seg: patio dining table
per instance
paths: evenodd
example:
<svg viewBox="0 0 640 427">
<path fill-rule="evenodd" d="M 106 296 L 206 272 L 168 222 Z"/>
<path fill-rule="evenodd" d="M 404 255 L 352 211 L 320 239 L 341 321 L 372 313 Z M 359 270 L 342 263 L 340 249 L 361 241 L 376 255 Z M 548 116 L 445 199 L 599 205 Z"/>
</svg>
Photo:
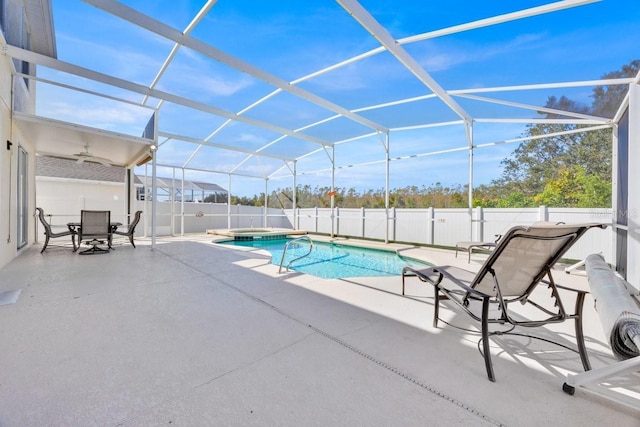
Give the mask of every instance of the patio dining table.
<svg viewBox="0 0 640 427">
<path fill-rule="evenodd" d="M 81 222 L 68 222 L 67 225 L 68 229 L 73 232 L 78 232 L 81 227 Z M 122 225 L 122 223 L 120 222 L 112 222 L 114 221 L 110 222 L 110 232 L 112 233 L 117 230 L 118 227 Z M 109 241 L 109 249 L 113 249 L 112 244 L 111 246 L 111 241 Z M 81 243 L 80 241 L 79 244 L 78 248 L 80 247 Z"/>
<path fill-rule="evenodd" d="M 81 226 L 81 222 L 70 222 L 66 224 L 68 225 L 67 226 L 70 231 L 76 231 L 76 233 Z M 110 226 L 111 230 L 112 233 L 117 230 L 118 227 L 122 225 L 122 223 L 120 222 L 110 222 Z"/>
</svg>

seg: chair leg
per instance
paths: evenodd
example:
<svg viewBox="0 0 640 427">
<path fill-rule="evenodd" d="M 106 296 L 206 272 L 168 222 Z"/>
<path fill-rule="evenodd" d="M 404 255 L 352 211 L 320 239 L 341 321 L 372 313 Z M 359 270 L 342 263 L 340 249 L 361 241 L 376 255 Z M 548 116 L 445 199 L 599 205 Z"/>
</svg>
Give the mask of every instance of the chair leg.
<svg viewBox="0 0 640 427">
<path fill-rule="evenodd" d="M 585 292 L 579 292 L 576 298 L 575 315 L 575 328 L 577 344 L 582 364 L 585 371 L 591 370 L 591 367 L 586 348 L 584 340 L 582 317 L 583 305 L 585 296 Z"/>
<path fill-rule="evenodd" d="M 131 235 L 129 235 L 130 242 L 134 248 L 136 247 L 134 241 L 134 237 L 132 233 Z"/>
<path fill-rule="evenodd" d="M 45 250 L 48 244 L 50 238 L 47 234 L 45 240 L 45 241 L 42 249 L 40 253 L 42 254 Z"/>
<path fill-rule="evenodd" d="M 73 252 L 75 252 L 77 250 L 76 245 L 75 239 L 75 235 L 72 234 L 71 236 L 72 240 L 73 248 Z"/>
<path fill-rule="evenodd" d="M 489 304 L 489 298 L 483 298 L 482 313 L 482 325 L 483 355 L 485 361 L 485 365 L 488 377 L 490 381 L 495 382 L 495 376 L 493 370 L 490 351 L 490 346 L 488 334 L 488 326 Z"/>
<path fill-rule="evenodd" d="M 79 252 L 80 255 L 108 253 L 111 249 L 105 249 L 97 246 L 100 244 L 105 244 L 104 240 L 103 242 L 97 241 L 93 241 L 89 243 L 92 247 L 83 251 Z"/>
<path fill-rule="evenodd" d="M 434 285 L 434 307 L 433 328 L 437 328 L 439 316 L 439 304 L 440 296 L 439 289 L 438 285 Z"/>
</svg>

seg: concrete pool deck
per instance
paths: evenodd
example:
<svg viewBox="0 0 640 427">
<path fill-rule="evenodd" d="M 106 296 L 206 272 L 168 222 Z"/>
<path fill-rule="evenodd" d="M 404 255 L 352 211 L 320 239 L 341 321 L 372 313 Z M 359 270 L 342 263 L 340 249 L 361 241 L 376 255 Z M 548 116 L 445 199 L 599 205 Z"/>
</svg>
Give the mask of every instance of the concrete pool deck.
<svg viewBox="0 0 640 427">
<path fill-rule="evenodd" d="M 159 239 L 154 251 L 143 238 L 136 241 L 138 248 L 117 242 L 115 252 L 96 256 L 78 256 L 68 247 L 51 247 L 41 256 L 38 244 L 0 270 L 0 291 L 22 290 L 17 302 L 1 306 L 0 426 L 177 425 L 499 425 L 638 426 L 640 407 L 633 409 L 579 390 L 572 397 L 561 391 L 566 373 L 582 371 L 578 354 L 527 337 L 507 336 L 492 338 L 496 383 L 488 382 L 475 334 L 444 325 L 436 330 L 431 326 L 432 304 L 430 289 L 416 280 L 409 283 L 408 296 L 400 296 L 401 278 L 369 278 L 325 280 L 292 272 L 280 275 L 263 252 L 213 245 L 211 234 Z M 591 301 L 585 303 L 585 334 L 593 367 L 615 363 Z M 404 247 L 413 256 L 438 264 L 448 263 L 477 269 L 483 255 L 475 254 L 468 265 L 466 256 L 455 258 L 453 251 Z M 633 373 L 610 384 L 640 401 L 640 376 Z M 572 322 L 541 329 L 537 335 L 572 342 Z M 443 309 L 440 314 L 457 327 L 472 327 L 467 318 L 454 309 Z M 560 283 L 587 286 L 584 276 L 555 275 Z"/>
</svg>

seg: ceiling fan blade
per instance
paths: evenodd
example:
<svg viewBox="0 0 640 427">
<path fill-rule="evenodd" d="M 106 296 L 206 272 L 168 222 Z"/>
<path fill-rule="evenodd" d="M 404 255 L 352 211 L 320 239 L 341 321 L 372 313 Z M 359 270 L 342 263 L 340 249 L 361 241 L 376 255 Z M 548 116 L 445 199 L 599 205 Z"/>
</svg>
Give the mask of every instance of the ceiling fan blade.
<svg viewBox="0 0 640 427">
<path fill-rule="evenodd" d="M 100 164 L 107 167 L 111 167 L 112 166 L 111 161 L 110 159 L 103 158 L 91 155 L 92 154 L 84 153 L 80 153 L 75 155 L 74 155 L 77 164 L 80 164 L 86 161 Z"/>
<path fill-rule="evenodd" d="M 111 167 L 112 166 L 110 160 L 104 158 L 94 157 L 93 156 L 92 160 L 97 162 L 104 166 L 109 167 Z"/>
</svg>

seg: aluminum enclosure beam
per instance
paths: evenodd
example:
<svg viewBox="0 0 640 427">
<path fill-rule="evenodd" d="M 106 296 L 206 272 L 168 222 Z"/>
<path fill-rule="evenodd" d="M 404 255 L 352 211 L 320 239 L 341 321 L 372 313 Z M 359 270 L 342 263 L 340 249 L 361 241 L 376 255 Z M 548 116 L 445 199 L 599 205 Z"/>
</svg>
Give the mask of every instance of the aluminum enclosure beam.
<svg viewBox="0 0 640 427">
<path fill-rule="evenodd" d="M 353 113 L 347 109 L 292 84 L 252 65 L 228 54 L 206 43 L 184 34 L 165 24 L 124 5 L 110 0 L 84 0 L 85 2 L 138 26 L 196 51 L 233 68 L 256 78 L 278 88 L 363 125 L 381 132 L 387 132 L 386 127 Z"/>
<path fill-rule="evenodd" d="M 336 0 L 339 4 L 395 57 L 400 62 L 424 84 L 431 90 L 452 110 L 460 117 L 468 123 L 472 121 L 471 116 L 454 100 L 404 48 L 400 46 L 387 30 L 365 9 L 356 0 Z"/>
<path fill-rule="evenodd" d="M 265 122 L 238 115 L 234 113 L 176 95 L 148 87 L 72 64 L 10 45 L 6 45 L 6 55 L 11 57 L 60 71 L 78 76 L 123 89 L 136 93 L 160 99 L 180 105 L 261 128 L 324 146 L 332 146 L 330 142 Z"/>
</svg>

